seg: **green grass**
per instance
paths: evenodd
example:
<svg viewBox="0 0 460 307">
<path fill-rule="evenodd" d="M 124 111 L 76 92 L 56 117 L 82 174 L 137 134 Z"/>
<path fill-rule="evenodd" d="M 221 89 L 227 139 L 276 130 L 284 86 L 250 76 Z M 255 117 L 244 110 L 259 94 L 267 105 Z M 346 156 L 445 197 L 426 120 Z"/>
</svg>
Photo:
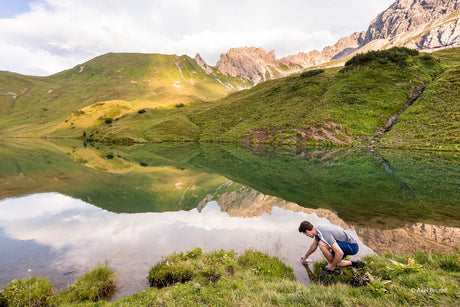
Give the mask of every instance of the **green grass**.
<svg viewBox="0 0 460 307">
<path fill-rule="evenodd" d="M 149 275 L 150 280 L 157 276 L 161 281 L 173 276 L 181 276 L 187 278 L 178 279 L 124 298 L 112 303 L 103 303 L 108 306 L 146 306 L 150 305 L 169 306 L 332 306 L 455 306 L 460 298 L 460 271 L 459 254 L 428 254 L 420 251 L 412 255 L 400 255 L 388 254 L 380 256 L 370 256 L 365 258 L 368 264 L 362 269 L 355 270 L 348 268 L 343 269 L 342 275 L 335 277 L 323 277 L 321 272 L 325 262 L 316 263 L 312 283 L 307 286 L 295 280 L 291 269 L 277 259 L 256 251 L 248 251 L 239 256 L 232 251 L 216 251 L 204 254 L 200 248 L 183 253 L 171 255 L 152 268 Z M 409 259 L 413 260 L 414 264 L 407 264 Z"/>
<path fill-rule="evenodd" d="M 56 293 L 52 290 L 52 286 L 48 279 L 44 277 L 36 277 L 32 276 L 18 280 L 14 280 L 7 284 L 5 288 L 0 291 L 0 306 L 52 306 L 75 305 L 76 303 L 95 302 L 102 300 L 108 300 L 114 293 L 116 285 L 115 272 L 106 266 L 99 266 L 86 273 L 81 277 L 77 279 L 76 283 L 68 289 Z"/>
<path fill-rule="evenodd" d="M 179 109 L 153 109 L 141 114 L 131 114 L 122 118 L 114 125 L 95 127 L 91 133 L 97 134 L 96 139 L 106 141 L 114 141 L 118 138 L 130 138 L 139 142 L 193 141 L 207 142 L 258 143 L 282 146 L 337 145 L 343 146 L 372 144 L 377 137 L 379 129 L 384 128 L 388 119 L 400 111 L 409 100 L 419 94 L 422 88 L 426 86 L 426 91 L 419 98 L 414 106 L 431 95 L 438 97 L 444 90 L 445 84 L 441 84 L 438 80 L 457 78 L 454 60 L 442 62 L 434 56 L 409 52 L 409 54 L 387 51 L 363 62 L 351 63 L 342 69 L 336 68 L 315 71 L 306 78 L 306 73 L 264 82 L 250 89 L 231 94 L 224 98 L 206 103 L 193 103 Z M 459 103 L 456 93 L 457 84 L 449 81 L 451 95 L 444 99 L 450 106 L 446 111 L 442 104 L 435 113 L 426 108 L 420 111 L 425 117 L 413 117 L 412 126 L 424 126 L 427 118 L 433 122 L 442 121 L 446 123 L 435 130 L 431 125 L 419 133 L 432 143 L 429 149 L 457 150 L 458 139 L 456 115 Z M 401 136 L 397 129 L 398 123 L 394 128 L 394 133 L 385 135 L 382 145 L 390 147 L 420 148 L 419 144 L 408 136 L 396 143 L 396 138 Z M 445 127 L 449 127 L 452 131 L 445 135 L 437 132 Z M 442 53 L 442 59 L 449 58 L 450 54 Z M 446 116 L 440 119 L 438 114 L 443 111 Z M 394 56 L 387 59 L 387 53 Z"/>
<path fill-rule="evenodd" d="M 398 123 L 391 131 L 384 135 L 381 144 L 388 147 L 404 147 L 409 143 L 414 147 L 420 149 L 451 150 L 460 150 L 460 105 L 458 102 L 460 95 L 459 91 L 460 87 L 460 65 L 447 71 L 441 76 L 434 80 L 425 90 L 423 95 L 398 119 Z"/>
<path fill-rule="evenodd" d="M 30 276 L 19 280 L 14 280 L 7 284 L 0 292 L 0 306 L 45 306 L 49 304 L 52 296 L 52 286 L 47 278 L 41 277 Z"/>
<path fill-rule="evenodd" d="M 53 303 L 58 305 L 79 302 L 96 302 L 102 300 L 108 300 L 114 295 L 116 287 L 116 279 L 114 271 L 106 266 L 97 267 L 86 273 L 84 275 L 77 279 L 76 283 L 68 289 L 59 292 L 55 298 Z"/>
<path fill-rule="evenodd" d="M 229 89 L 220 83 L 227 83 L 231 86 L 239 84 L 237 79 L 227 77 L 217 73 L 210 75 L 205 74 L 191 58 L 184 56 L 152 54 L 118 54 L 110 53 L 96 58 L 70 69 L 48 77 L 40 77 L 24 76 L 7 72 L 0 72 L 0 81 L 2 85 L 0 91 L 0 130 L 3 136 L 41 136 L 52 134 L 57 137 L 80 137 L 83 131 L 77 120 L 71 128 L 71 113 L 97 103 L 115 100 L 121 100 L 131 104 L 129 112 L 134 112 L 147 107 L 154 108 L 160 106 L 211 100 L 228 95 Z M 100 116 L 111 116 L 102 110 Z M 59 131 L 65 128 L 65 132 Z"/>
<path fill-rule="evenodd" d="M 315 263 L 311 284 L 307 285 L 295 280 L 293 270 L 278 259 L 256 251 L 249 250 L 240 255 L 232 251 L 218 250 L 204 254 L 200 247 L 189 251 L 171 255 L 152 267 L 148 275 L 151 288 L 111 303 L 104 301 L 110 298 L 115 288 L 114 273 L 105 266 L 96 268 L 79 278 L 74 286 L 55 294 L 51 291 L 51 286 L 48 280 L 42 277 L 32 277 L 11 281 L 0 293 L 0 306 L 29 306 L 29 297 L 32 306 L 61 306 L 65 305 L 100 306 L 232 306 L 236 305 L 251 306 L 408 306 L 455 306 L 460 298 L 460 253 L 453 254 L 416 252 L 410 255 L 394 254 L 375 255 L 365 257 L 367 264 L 363 269 L 342 268 L 342 274 L 333 276 L 323 275 L 325 261 Z"/>
<path fill-rule="evenodd" d="M 0 73 L 0 79 L 5 86 L 0 97 L 0 129 L 5 136 L 41 136 L 83 138 L 116 143 L 197 141 L 206 142 L 259 143 L 284 146 L 332 145 L 336 146 L 369 145 L 379 141 L 379 129 L 384 128 L 388 119 L 401 110 L 408 100 L 420 93 L 422 87 L 426 89 L 412 106 L 403 114 L 390 132 L 383 135 L 381 146 L 388 147 L 421 148 L 458 151 L 458 112 L 458 47 L 428 54 L 423 54 L 402 48 L 394 48 L 389 50 L 371 52 L 351 59 L 345 67 L 311 71 L 262 83 L 250 89 L 226 95 L 238 86 L 251 86 L 236 79 L 218 73 L 215 69 L 213 74 L 206 75 L 191 58 L 184 56 L 150 54 L 107 54 L 71 69 L 49 77 L 30 77 L 4 72 Z M 105 103 L 95 111 L 87 108 Z M 7 92 L 16 93 L 15 98 Z"/>
</svg>

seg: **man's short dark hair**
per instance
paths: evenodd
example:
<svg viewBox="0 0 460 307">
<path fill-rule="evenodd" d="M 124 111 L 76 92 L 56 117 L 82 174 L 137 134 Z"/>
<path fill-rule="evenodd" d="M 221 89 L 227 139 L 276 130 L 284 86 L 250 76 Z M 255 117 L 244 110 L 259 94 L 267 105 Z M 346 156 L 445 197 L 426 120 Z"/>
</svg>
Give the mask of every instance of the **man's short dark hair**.
<svg viewBox="0 0 460 307">
<path fill-rule="evenodd" d="M 301 223 L 299 227 L 299 232 L 303 233 L 308 230 L 308 231 L 312 230 L 314 226 L 309 222 L 308 221 L 305 221 L 301 222 Z"/>
</svg>

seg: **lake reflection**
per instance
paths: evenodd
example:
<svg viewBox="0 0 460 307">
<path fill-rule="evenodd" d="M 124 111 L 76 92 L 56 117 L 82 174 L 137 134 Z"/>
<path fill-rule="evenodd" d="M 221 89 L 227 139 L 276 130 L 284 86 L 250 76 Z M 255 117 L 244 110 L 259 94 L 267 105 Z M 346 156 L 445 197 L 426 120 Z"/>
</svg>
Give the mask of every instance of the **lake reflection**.
<svg viewBox="0 0 460 307">
<path fill-rule="evenodd" d="M 2 236 L 10 240 L 30 242 L 32 252 L 26 256 L 19 250 L 12 249 L 8 246 L 0 246 L 2 254 L 22 260 L 15 263 L 16 270 L 1 275 L 0 284 L 5 284 L 12 279 L 24 276 L 28 268 L 35 274 L 41 267 L 54 268 L 50 275 L 55 285 L 62 287 L 71 282 L 84 271 L 94 265 L 106 261 L 114 268 L 120 279 L 118 297 L 143 289 L 149 269 L 164 256 L 196 247 L 202 247 L 206 252 L 218 249 L 241 251 L 249 249 L 256 249 L 278 257 L 294 268 L 299 280 L 307 281 L 307 276 L 304 268 L 298 261 L 305 251 L 311 239 L 299 234 L 297 228 L 300 221 L 307 219 L 318 225 L 331 223 L 326 219 L 302 212 L 294 212 L 274 207 L 271 213 L 249 218 L 233 217 L 222 211 L 216 202 L 209 202 L 200 212 L 196 209 L 185 211 L 155 213 L 115 214 L 79 200 L 55 193 L 44 193 L 0 201 L 0 224 Z M 359 241 L 360 251 L 356 258 L 373 252 Z M 51 251 L 40 256 L 33 251 L 51 247 Z M 0 262 L 0 272 L 6 272 L 5 262 Z M 315 260 L 320 260 L 321 256 L 318 251 L 311 257 Z"/>
<path fill-rule="evenodd" d="M 414 250 L 451 251 L 460 248 L 460 166 L 458 153 L 383 151 L 343 148 L 324 149 L 312 148 L 299 152 L 262 148 L 244 148 L 237 146 L 186 144 L 155 144 L 127 146 L 109 146 L 102 144 L 83 144 L 79 141 L 14 140 L 0 143 L 0 287 L 12 279 L 26 276 L 29 267 L 36 276 L 51 276 L 56 286 L 61 288 L 72 282 L 83 272 L 96 264 L 107 260 L 120 276 L 121 286 L 120 296 L 144 287 L 147 274 L 151 266 L 169 254 L 200 247 L 207 251 L 222 249 L 239 251 L 254 248 L 279 257 L 294 269 L 298 280 L 306 281 L 307 274 L 298 260 L 308 246 L 308 239 L 296 231 L 301 220 L 308 219 L 318 223 L 333 223 L 355 232 L 363 243 L 361 253 L 376 251 L 410 252 Z M 322 259 L 318 250 L 315 259 Z"/>
</svg>

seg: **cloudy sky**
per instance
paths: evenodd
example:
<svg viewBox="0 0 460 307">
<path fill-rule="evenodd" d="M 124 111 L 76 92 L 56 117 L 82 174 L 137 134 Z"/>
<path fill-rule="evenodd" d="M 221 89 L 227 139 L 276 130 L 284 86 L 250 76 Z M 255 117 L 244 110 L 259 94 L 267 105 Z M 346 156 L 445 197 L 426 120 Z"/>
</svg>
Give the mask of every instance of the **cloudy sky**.
<svg viewBox="0 0 460 307">
<path fill-rule="evenodd" d="M 31 75 L 48 75 L 70 68 L 107 52 L 132 52 L 173 54 L 194 56 L 198 51 L 208 64 L 215 65 L 221 54 L 233 47 L 249 46 L 262 47 L 268 51 L 274 49 L 277 57 L 314 50 L 319 50 L 354 32 L 366 30 L 370 22 L 381 12 L 390 6 L 394 0 L 227 0 L 0 0 L 0 69 Z"/>
</svg>

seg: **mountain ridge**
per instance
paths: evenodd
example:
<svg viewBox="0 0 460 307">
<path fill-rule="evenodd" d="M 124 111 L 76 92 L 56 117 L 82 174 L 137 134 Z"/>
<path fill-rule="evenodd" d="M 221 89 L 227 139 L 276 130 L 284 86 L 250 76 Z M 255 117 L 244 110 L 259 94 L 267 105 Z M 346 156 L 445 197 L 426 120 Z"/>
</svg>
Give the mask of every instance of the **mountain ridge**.
<svg viewBox="0 0 460 307">
<path fill-rule="evenodd" d="M 215 67 L 208 65 L 197 53 L 195 57 L 157 54 L 109 53 L 48 77 L 27 76 L 0 71 L 0 129 L 2 136 L 15 137 L 81 138 L 87 141 L 129 143 L 183 141 L 222 142 L 238 142 L 246 145 L 265 144 L 280 146 L 303 146 L 332 144 L 340 146 L 367 146 L 376 142 L 381 146 L 449 150 L 458 151 L 458 99 L 456 95 L 459 63 L 458 48 L 445 49 L 431 54 L 420 54 L 417 50 L 393 47 L 392 45 L 414 43 L 414 37 L 425 40 L 437 29 L 458 24 L 458 10 L 443 13 L 443 18 L 430 21 L 430 27 L 416 27 L 390 40 L 381 38 L 364 44 L 365 32 L 357 32 L 320 51 L 313 51 L 277 59 L 274 51 L 267 52 L 260 47 L 232 48 Z M 407 111 L 403 108 L 413 97 L 417 98 Z M 391 121 L 391 131 L 379 134 L 387 125 Z M 447 35 L 443 42 L 449 42 L 452 36 Z M 415 130 L 419 137 L 410 137 Z M 335 59 L 324 63 L 326 57 Z M 305 72 L 304 65 L 310 65 Z M 368 54 L 359 54 L 371 50 Z"/>
<path fill-rule="evenodd" d="M 307 52 L 301 52 L 278 59 L 274 58 L 274 50 L 267 53 L 261 48 L 250 47 L 232 48 L 226 53 L 222 55 L 216 66 L 222 73 L 252 81 L 256 84 L 260 82 L 294 73 L 320 65 L 327 67 L 339 66 L 344 64 L 344 60 L 357 53 L 363 53 L 368 51 L 386 49 L 393 47 L 406 47 L 426 52 L 452 47 L 460 46 L 460 0 L 398 0 L 372 20 L 366 31 L 356 32 L 340 39 L 333 46 L 327 46 L 320 51 L 314 50 Z M 263 61 L 259 59 L 269 57 L 269 61 Z M 254 49 L 258 52 L 247 52 Z"/>
</svg>

